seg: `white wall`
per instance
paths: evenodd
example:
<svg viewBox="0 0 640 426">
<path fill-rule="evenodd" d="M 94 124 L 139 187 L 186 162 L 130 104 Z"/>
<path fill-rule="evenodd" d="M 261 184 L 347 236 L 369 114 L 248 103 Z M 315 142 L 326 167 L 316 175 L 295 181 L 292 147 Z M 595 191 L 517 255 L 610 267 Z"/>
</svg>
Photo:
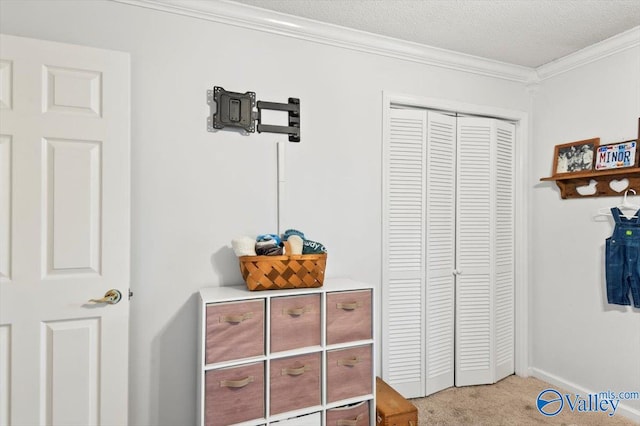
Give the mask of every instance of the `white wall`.
<svg viewBox="0 0 640 426">
<path fill-rule="evenodd" d="M 586 391 L 640 391 L 640 309 L 607 304 L 604 269 L 604 242 L 613 230 L 613 218 L 595 217 L 599 209 L 622 203 L 622 197 L 606 197 L 562 200 L 554 183 L 537 181 L 551 174 L 554 145 L 600 136 L 602 144 L 637 138 L 640 110 L 640 46 L 543 81 L 534 102 L 532 165 L 532 181 L 533 191 L 530 217 L 532 222 L 531 249 L 530 316 L 531 334 L 531 364 L 536 375 Z M 640 401 L 624 402 L 636 418 L 640 422 Z"/>
<path fill-rule="evenodd" d="M 290 96 L 302 99 L 302 143 L 287 145 L 288 204 L 286 213 L 290 224 L 327 245 L 329 252 L 327 275 L 348 277 L 380 284 L 382 90 L 528 112 L 531 103 L 523 84 L 413 63 L 111 2 L 99 1 L 1 1 L 0 28 L 4 33 L 131 52 L 132 71 L 132 289 L 135 294 L 131 306 L 130 417 L 132 425 L 184 425 L 196 423 L 196 293 L 200 287 L 241 283 L 237 262 L 228 244 L 234 236 L 276 231 L 276 141 L 284 138 L 267 134 L 244 137 L 230 132 L 206 132 L 206 90 L 217 84 L 234 91 L 255 91 L 261 100 L 284 102 Z M 546 188 L 538 191 L 561 207 L 553 191 Z M 565 139 L 574 135 L 554 134 L 543 143 Z M 549 241 L 535 241 L 546 250 Z"/>
</svg>

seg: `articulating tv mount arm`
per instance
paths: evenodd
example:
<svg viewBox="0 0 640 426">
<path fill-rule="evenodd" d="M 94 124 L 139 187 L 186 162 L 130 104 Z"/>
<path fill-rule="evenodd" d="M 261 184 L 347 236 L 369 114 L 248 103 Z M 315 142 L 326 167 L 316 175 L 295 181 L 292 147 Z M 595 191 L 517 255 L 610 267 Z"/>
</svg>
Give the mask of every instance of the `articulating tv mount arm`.
<svg viewBox="0 0 640 426">
<path fill-rule="evenodd" d="M 298 98 L 289 98 L 287 103 L 281 103 L 257 101 L 255 92 L 247 92 L 243 94 L 234 92 L 229 92 L 216 85 L 213 90 L 207 90 L 207 101 L 210 107 L 207 130 L 211 132 L 228 127 L 241 129 L 249 133 L 255 133 L 257 120 L 257 132 L 288 134 L 289 142 L 300 142 L 300 102 Z M 288 126 L 262 124 L 261 110 L 271 110 L 288 112 Z"/>
</svg>

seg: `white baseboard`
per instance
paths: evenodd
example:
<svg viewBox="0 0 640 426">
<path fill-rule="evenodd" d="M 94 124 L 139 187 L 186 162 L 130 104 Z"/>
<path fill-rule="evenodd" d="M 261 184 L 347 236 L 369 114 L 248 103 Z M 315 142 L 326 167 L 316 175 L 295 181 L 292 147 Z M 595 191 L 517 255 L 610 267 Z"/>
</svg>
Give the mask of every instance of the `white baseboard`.
<svg viewBox="0 0 640 426">
<path fill-rule="evenodd" d="M 588 389 L 550 373 L 530 366 L 529 371 L 530 375 L 574 394 L 579 394 L 584 395 L 597 393 L 602 390 L 595 391 Z M 630 407 L 624 403 L 626 402 L 621 400 L 616 412 L 616 415 L 621 415 L 635 422 L 640 423 L 640 410 Z M 629 391 L 636 391 L 636 389 L 629 389 Z M 620 391 L 624 391 L 624 389 L 619 389 Z"/>
</svg>

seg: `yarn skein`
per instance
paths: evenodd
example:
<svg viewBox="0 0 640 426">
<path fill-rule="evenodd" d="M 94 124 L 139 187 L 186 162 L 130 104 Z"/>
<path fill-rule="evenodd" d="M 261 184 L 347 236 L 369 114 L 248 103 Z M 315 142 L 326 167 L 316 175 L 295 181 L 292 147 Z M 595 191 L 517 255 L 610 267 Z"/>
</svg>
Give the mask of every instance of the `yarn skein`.
<svg viewBox="0 0 640 426">
<path fill-rule="evenodd" d="M 241 236 L 243 237 L 236 238 L 232 240 L 232 247 L 236 256 L 240 257 L 241 256 L 256 256 L 255 245 L 255 239 L 247 236 Z"/>
<path fill-rule="evenodd" d="M 300 255 L 302 254 L 303 246 L 303 240 L 300 236 L 296 235 L 289 235 L 287 241 L 288 241 L 291 248 L 291 250 L 290 254 L 293 255 Z"/>
</svg>

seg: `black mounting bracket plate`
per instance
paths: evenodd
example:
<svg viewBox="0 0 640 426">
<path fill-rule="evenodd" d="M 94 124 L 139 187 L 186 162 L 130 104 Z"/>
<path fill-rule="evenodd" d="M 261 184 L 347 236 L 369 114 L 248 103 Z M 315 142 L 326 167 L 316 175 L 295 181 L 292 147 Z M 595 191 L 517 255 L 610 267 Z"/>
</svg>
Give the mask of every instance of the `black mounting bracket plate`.
<svg viewBox="0 0 640 426">
<path fill-rule="evenodd" d="M 222 129 L 226 127 L 240 128 L 250 133 L 255 132 L 255 127 L 254 110 L 256 102 L 256 94 L 253 92 L 239 93 L 226 91 L 221 87 L 215 86 L 213 91 L 208 91 L 208 103 L 212 109 L 216 106 L 215 112 L 211 114 L 208 126 L 208 131 L 213 131 L 213 129 Z"/>
<path fill-rule="evenodd" d="M 239 93 L 226 91 L 223 87 L 215 86 L 213 90 L 207 90 L 207 101 L 210 107 L 210 114 L 208 118 L 207 130 L 211 132 L 229 127 L 241 129 L 248 133 L 254 133 L 257 128 L 258 133 L 272 133 L 287 134 L 290 142 L 300 142 L 300 100 L 296 98 L 289 98 L 287 103 L 281 103 L 258 101 L 256 106 L 256 92 Z M 288 126 L 262 124 L 262 110 L 288 111 Z"/>
</svg>

